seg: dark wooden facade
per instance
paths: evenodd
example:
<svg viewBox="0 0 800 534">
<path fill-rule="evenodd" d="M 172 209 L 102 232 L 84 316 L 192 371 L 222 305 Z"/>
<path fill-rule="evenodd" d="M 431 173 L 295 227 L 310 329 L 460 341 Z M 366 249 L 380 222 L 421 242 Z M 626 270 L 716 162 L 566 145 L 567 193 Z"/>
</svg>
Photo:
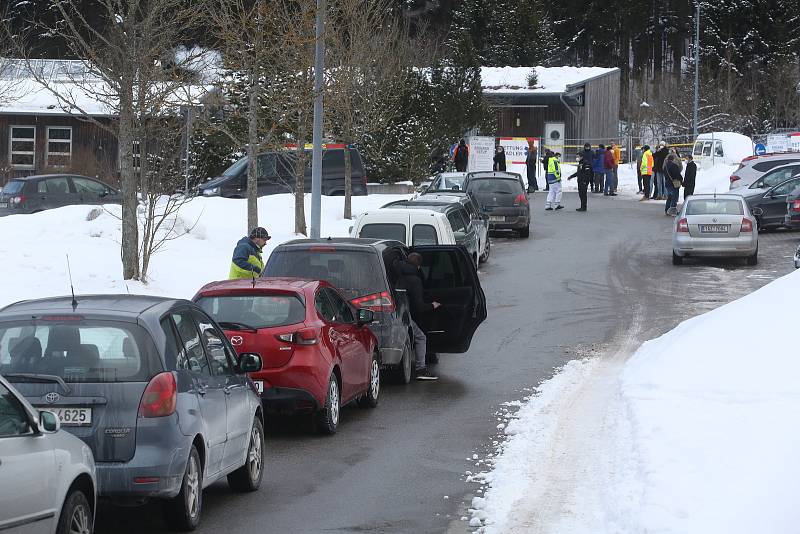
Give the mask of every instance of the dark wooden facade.
<svg viewBox="0 0 800 534">
<path fill-rule="evenodd" d="M 118 184 L 117 168 L 118 152 L 116 136 L 92 121 L 67 115 L 51 114 L 0 114 L 0 180 L 3 184 L 10 178 L 28 175 L 66 172 L 96 177 L 112 185 Z M 21 165 L 13 165 L 11 158 L 12 149 L 11 142 L 12 126 L 23 127 L 35 127 L 35 155 L 33 168 Z M 71 131 L 70 156 L 57 158 L 51 156 L 48 166 L 48 127 L 69 127 Z M 110 125 L 111 119 L 102 117 L 95 119 L 105 125 Z M 65 148 L 65 143 L 58 144 L 60 140 L 54 139 L 50 146 Z"/>
</svg>

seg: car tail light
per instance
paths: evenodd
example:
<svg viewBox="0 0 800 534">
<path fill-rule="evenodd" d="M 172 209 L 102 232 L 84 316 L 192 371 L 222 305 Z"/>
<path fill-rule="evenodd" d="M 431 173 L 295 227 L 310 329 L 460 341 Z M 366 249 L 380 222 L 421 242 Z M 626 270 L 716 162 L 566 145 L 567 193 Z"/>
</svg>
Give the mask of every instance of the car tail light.
<svg viewBox="0 0 800 534">
<path fill-rule="evenodd" d="M 302 329 L 295 332 L 281 334 L 277 334 L 275 337 L 279 340 L 288 343 L 300 345 L 313 345 L 318 343 L 318 335 L 316 330 L 312 328 L 305 329 Z"/>
<path fill-rule="evenodd" d="M 523 192 L 514 199 L 514 206 L 524 205 L 528 205 L 528 200 Z"/>
<path fill-rule="evenodd" d="M 683 218 L 678 222 L 677 227 L 677 232 L 688 233 L 689 229 L 688 222 L 686 218 Z"/>
<path fill-rule="evenodd" d="M 753 231 L 753 227 L 752 222 L 748 219 L 743 217 L 741 225 L 741 230 L 739 231 L 746 233 L 751 232 Z"/>
<path fill-rule="evenodd" d="M 177 388 L 174 375 L 170 372 L 164 372 L 155 376 L 148 384 L 142 396 L 139 407 L 139 416 L 146 418 L 164 417 L 173 414 L 176 408 L 177 392 Z"/>
<path fill-rule="evenodd" d="M 9 201 L 10 204 L 18 205 L 23 203 L 26 199 L 27 198 L 23 195 L 18 195 L 10 198 Z"/>
<path fill-rule="evenodd" d="M 792 211 L 796 211 L 800 212 L 800 199 L 799 199 L 792 201 L 792 208 L 791 206 Z"/>
<path fill-rule="evenodd" d="M 379 312 L 393 312 L 395 309 L 395 305 L 389 292 L 383 291 L 385 292 L 371 294 L 350 300 L 352 304 L 358 308 L 363 308 Z"/>
<path fill-rule="evenodd" d="M 735 181 L 739 181 L 741 179 L 740 177 L 736 175 L 732 175 L 731 177 L 730 175 L 730 182 L 731 184 L 735 182 Z"/>
</svg>

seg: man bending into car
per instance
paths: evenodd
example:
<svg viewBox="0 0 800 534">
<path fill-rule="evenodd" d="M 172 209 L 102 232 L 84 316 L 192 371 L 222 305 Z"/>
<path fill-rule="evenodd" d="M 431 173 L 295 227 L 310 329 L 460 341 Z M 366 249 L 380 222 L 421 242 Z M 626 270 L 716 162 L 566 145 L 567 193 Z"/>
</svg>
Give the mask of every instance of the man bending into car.
<svg viewBox="0 0 800 534">
<path fill-rule="evenodd" d="M 414 346 L 416 361 L 416 380 L 435 380 L 439 378 L 429 373 L 426 366 L 426 346 L 427 340 L 425 334 L 418 325 L 423 314 L 431 313 L 442 305 L 437 302 L 425 303 L 423 296 L 423 283 L 420 269 L 423 257 L 418 253 L 411 252 L 406 260 L 399 260 L 397 266 L 400 277 L 399 286 L 406 290 L 411 310 L 411 326 L 414 338 Z"/>
</svg>

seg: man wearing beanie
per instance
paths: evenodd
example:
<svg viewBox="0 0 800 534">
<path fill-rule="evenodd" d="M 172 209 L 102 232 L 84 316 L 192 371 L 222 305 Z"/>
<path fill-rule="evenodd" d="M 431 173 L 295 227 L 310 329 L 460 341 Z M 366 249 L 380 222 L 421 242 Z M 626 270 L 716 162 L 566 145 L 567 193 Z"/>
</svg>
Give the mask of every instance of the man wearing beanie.
<svg viewBox="0 0 800 534">
<path fill-rule="evenodd" d="M 247 279 L 259 277 L 264 268 L 264 264 L 261 254 L 263 248 L 271 237 L 265 229 L 261 227 L 256 227 L 251 231 L 249 236 L 244 237 L 239 240 L 234 250 L 229 275 L 229 279 Z"/>
</svg>

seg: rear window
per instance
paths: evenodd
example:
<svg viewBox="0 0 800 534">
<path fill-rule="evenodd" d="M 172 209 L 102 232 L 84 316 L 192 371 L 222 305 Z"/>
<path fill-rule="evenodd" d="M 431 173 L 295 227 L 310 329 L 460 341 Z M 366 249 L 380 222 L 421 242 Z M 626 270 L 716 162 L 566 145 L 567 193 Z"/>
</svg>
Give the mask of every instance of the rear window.
<svg viewBox="0 0 800 534">
<path fill-rule="evenodd" d="M 10 195 L 14 195 L 19 193 L 24 189 L 25 182 L 20 180 L 12 180 L 5 185 L 2 190 L 2 193 Z"/>
<path fill-rule="evenodd" d="M 56 321 L 32 320 L 9 323 L 0 323 L 0 374 L 21 373 L 53 375 L 63 378 L 65 382 L 79 383 L 88 382 L 140 382 L 149 380 L 162 367 L 147 333 L 136 324 L 111 321 L 88 320 L 60 322 Z"/>
<path fill-rule="evenodd" d="M 239 295 L 202 297 L 196 302 L 218 323 L 237 323 L 249 326 L 257 329 L 281 326 L 299 323 L 305 321 L 305 307 L 302 301 L 296 296 L 281 294 L 268 295 L 262 294 L 255 295 Z"/>
<path fill-rule="evenodd" d="M 785 164 L 790 163 L 797 160 L 788 160 L 774 159 L 771 160 L 760 162 L 753 165 L 753 169 L 760 172 L 765 172 Z"/>
<path fill-rule="evenodd" d="M 464 183 L 466 179 L 466 176 L 451 176 L 439 175 L 435 183 L 437 189 L 444 190 L 463 190 Z"/>
<path fill-rule="evenodd" d="M 406 228 L 404 224 L 388 223 L 373 223 L 362 226 L 359 234 L 359 238 L 371 238 L 396 240 L 406 244 Z"/>
<path fill-rule="evenodd" d="M 732 215 L 743 215 L 743 210 L 742 201 L 730 199 L 691 199 L 688 204 L 686 215 L 712 215 L 716 214 L 721 215 L 725 214 Z"/>
<path fill-rule="evenodd" d="M 694 145 L 693 151 L 693 155 L 697 156 L 702 155 L 703 143 L 702 141 L 696 141 Z"/>
<path fill-rule="evenodd" d="M 414 224 L 412 232 L 412 243 L 414 246 L 429 245 L 435 245 L 439 244 L 438 241 L 437 231 L 432 225 L 422 224 Z"/>
<path fill-rule="evenodd" d="M 474 179 L 470 184 L 470 191 L 477 193 L 506 194 L 519 194 L 523 193 L 521 184 L 517 180 L 494 179 Z"/>
<path fill-rule="evenodd" d="M 346 250 L 321 245 L 307 248 L 295 249 L 286 248 L 273 251 L 262 276 L 287 277 L 295 277 L 328 281 L 349 299 L 387 290 L 381 262 L 377 254 L 369 250 Z"/>
</svg>

